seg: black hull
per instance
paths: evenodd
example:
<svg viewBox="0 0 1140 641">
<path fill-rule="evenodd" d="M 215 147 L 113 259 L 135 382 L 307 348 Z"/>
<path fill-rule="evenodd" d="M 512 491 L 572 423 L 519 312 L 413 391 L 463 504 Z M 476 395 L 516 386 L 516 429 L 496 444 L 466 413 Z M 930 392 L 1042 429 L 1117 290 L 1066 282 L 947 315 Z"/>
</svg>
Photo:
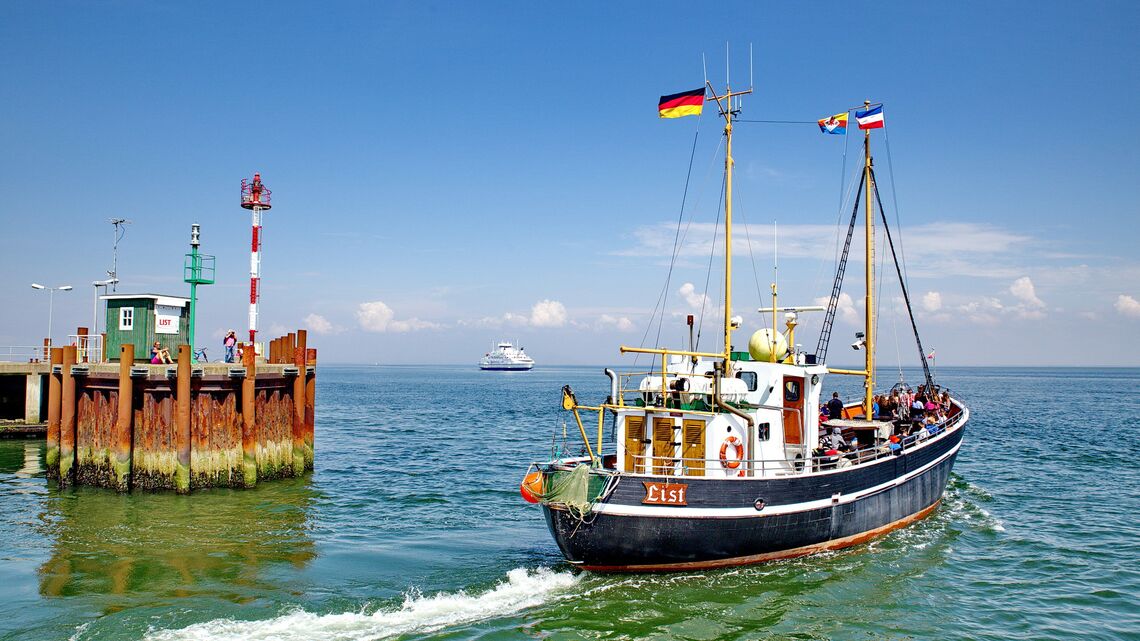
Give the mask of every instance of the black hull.
<svg viewBox="0 0 1140 641">
<path fill-rule="evenodd" d="M 666 482 L 666 477 L 625 476 L 600 508 L 581 522 L 562 508 L 543 506 L 547 524 L 561 551 L 570 562 L 594 571 L 663 571 L 745 565 L 855 545 L 927 516 L 937 505 L 945 489 L 964 431 L 964 424 L 905 454 L 855 466 L 832 474 L 757 480 L 706 479 L 669 477 L 670 482 L 687 484 L 688 499 L 686 507 L 643 506 L 644 481 Z M 764 508 L 757 511 L 753 506 L 757 499 L 764 499 Z"/>
</svg>

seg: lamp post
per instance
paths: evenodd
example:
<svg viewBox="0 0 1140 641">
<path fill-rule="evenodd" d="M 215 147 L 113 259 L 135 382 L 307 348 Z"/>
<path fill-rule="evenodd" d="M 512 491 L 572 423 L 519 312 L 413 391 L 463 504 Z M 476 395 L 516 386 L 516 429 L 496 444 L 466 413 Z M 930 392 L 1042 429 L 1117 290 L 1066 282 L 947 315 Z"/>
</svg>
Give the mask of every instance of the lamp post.
<svg viewBox="0 0 1140 641">
<path fill-rule="evenodd" d="M 120 281 L 116 278 L 109 278 L 109 279 L 93 281 L 92 284 L 94 288 L 93 316 L 92 329 L 94 335 L 99 335 L 98 307 L 99 293 L 99 288 L 103 286 L 105 295 L 110 287 Z"/>
<path fill-rule="evenodd" d="M 54 345 L 52 334 L 52 322 L 54 298 L 54 291 L 69 291 L 73 289 L 72 285 L 67 285 L 56 287 L 46 287 L 37 283 L 32 283 L 31 287 L 38 290 L 44 290 L 49 291 L 49 326 L 48 335 L 49 345 Z"/>
</svg>

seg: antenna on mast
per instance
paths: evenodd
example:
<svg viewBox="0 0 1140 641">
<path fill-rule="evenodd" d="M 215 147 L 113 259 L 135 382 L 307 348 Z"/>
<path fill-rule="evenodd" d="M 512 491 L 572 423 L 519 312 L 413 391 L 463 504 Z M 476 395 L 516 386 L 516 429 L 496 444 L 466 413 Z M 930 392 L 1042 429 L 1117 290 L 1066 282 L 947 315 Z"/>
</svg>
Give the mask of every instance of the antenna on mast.
<svg viewBox="0 0 1140 641">
<path fill-rule="evenodd" d="M 117 291 L 117 283 L 119 280 L 117 274 L 117 245 L 125 236 L 126 230 L 125 226 L 131 224 L 131 220 L 123 218 L 109 218 L 108 221 L 112 224 L 114 229 L 113 234 L 113 262 L 112 269 L 107 272 L 109 277 L 108 281 L 111 286 L 111 291 Z"/>
<path fill-rule="evenodd" d="M 750 43 L 749 52 L 749 61 L 750 81 L 749 88 L 750 90 L 754 89 L 753 74 L 753 45 L 754 44 Z"/>
<path fill-rule="evenodd" d="M 706 55 L 702 52 L 702 67 L 705 84 L 708 85 L 707 64 Z"/>
<path fill-rule="evenodd" d="M 726 87 L 729 87 L 731 82 L 730 71 L 730 59 L 729 44 L 726 40 Z"/>
</svg>

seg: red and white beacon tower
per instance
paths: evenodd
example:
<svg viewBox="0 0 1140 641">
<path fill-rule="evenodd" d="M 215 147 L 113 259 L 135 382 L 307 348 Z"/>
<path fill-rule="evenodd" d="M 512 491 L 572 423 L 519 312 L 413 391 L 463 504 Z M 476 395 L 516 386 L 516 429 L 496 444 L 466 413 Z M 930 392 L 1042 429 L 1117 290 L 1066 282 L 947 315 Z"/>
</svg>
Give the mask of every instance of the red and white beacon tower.
<svg viewBox="0 0 1140 641">
<path fill-rule="evenodd" d="M 270 201 L 271 191 L 262 184 L 259 172 L 255 173 L 252 180 L 242 179 L 241 184 L 241 207 L 250 210 L 252 214 L 252 230 L 250 286 L 249 327 L 249 342 L 256 346 L 256 338 L 260 290 L 261 235 L 262 227 L 261 222 L 262 212 L 271 209 Z"/>
</svg>

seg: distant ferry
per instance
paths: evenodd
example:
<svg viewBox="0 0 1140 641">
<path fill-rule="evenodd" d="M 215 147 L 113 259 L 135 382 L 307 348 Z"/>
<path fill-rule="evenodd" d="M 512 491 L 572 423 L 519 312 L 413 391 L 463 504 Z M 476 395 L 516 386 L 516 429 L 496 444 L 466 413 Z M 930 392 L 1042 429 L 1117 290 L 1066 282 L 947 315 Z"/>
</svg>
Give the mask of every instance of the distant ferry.
<svg viewBox="0 0 1140 641">
<path fill-rule="evenodd" d="M 529 370 L 533 368 L 534 362 L 532 358 L 526 355 L 522 347 L 515 348 L 511 342 L 498 342 L 493 350 L 480 360 L 480 370 Z"/>
</svg>

